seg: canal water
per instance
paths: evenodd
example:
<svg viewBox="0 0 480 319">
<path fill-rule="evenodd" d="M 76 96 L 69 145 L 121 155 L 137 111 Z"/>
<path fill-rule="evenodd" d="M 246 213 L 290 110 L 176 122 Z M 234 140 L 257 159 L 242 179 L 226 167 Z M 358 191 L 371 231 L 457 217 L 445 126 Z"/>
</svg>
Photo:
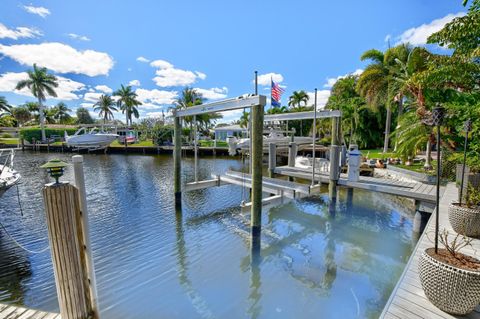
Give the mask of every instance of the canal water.
<svg viewBox="0 0 480 319">
<path fill-rule="evenodd" d="M 238 186 L 222 186 L 184 194 L 182 210 L 175 210 L 173 194 L 173 160 L 171 156 L 111 155 L 85 155 L 85 170 L 91 226 L 91 235 L 98 287 L 101 315 L 102 319 L 137 318 L 378 318 L 412 251 L 414 240 L 412 236 L 413 207 L 392 196 L 357 190 L 352 193 L 342 189 L 337 204 L 331 206 L 325 192 L 314 197 L 292 201 L 264 211 L 260 259 L 252 258 L 249 237 L 249 215 L 240 213 L 239 205 L 242 200 L 248 201 L 248 190 Z M 53 158 L 71 161 L 71 154 L 17 152 L 15 167 L 23 177 L 18 189 L 19 203 L 16 188 L 8 190 L 0 200 L 0 221 L 14 238 L 30 250 L 42 250 L 48 243 L 41 188 L 50 179 L 38 166 Z M 0 302 L 17 304 L 49 311 L 59 311 L 49 250 L 36 255 L 18 247 L 4 231 L 0 229 Z M 229 169 L 242 170 L 241 161 L 226 157 L 200 158 L 200 180 Z M 183 162 L 183 180 L 193 180 L 193 160 L 187 157 Z M 68 168 L 63 180 L 72 180 L 73 170 Z"/>
</svg>

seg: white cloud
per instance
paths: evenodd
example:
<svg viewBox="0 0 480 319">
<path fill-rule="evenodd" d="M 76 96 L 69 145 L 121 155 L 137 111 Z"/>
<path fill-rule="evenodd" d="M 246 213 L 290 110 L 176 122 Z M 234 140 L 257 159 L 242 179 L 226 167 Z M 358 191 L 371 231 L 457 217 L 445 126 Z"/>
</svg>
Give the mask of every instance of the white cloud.
<svg viewBox="0 0 480 319">
<path fill-rule="evenodd" d="M 205 80 L 207 76 L 205 75 L 207 74 L 197 71 L 195 71 L 196 74 L 198 78 L 203 79 L 201 80 Z"/>
<path fill-rule="evenodd" d="M 409 43 L 415 46 L 418 45 L 422 45 L 426 44 L 428 37 L 432 34 L 440 30 L 448 23 L 454 19 L 454 18 L 463 16 L 466 14 L 462 12 L 455 14 L 449 14 L 442 18 L 436 19 L 431 22 L 427 24 L 424 24 L 418 27 L 411 28 L 402 33 L 398 38 L 397 44 L 402 43 Z"/>
<path fill-rule="evenodd" d="M 4 24 L 0 23 L 0 39 L 3 38 L 8 38 L 16 40 L 20 38 L 34 38 L 38 36 L 43 36 L 42 32 L 37 29 L 33 28 L 23 27 L 18 27 L 14 29 L 8 29 Z"/>
<path fill-rule="evenodd" d="M 139 80 L 132 80 L 127 84 L 130 86 L 140 86 L 141 84 Z"/>
<path fill-rule="evenodd" d="M 89 108 L 93 107 L 94 103 L 80 103 L 80 106 L 84 108 Z M 95 115 L 96 117 L 96 114 Z"/>
<path fill-rule="evenodd" d="M 156 72 L 155 72 L 157 76 L 152 79 L 158 86 L 163 87 L 180 86 L 184 86 L 189 85 L 195 83 L 199 79 L 205 80 L 206 74 L 198 71 L 192 72 L 194 71 L 185 70 L 174 68 L 173 64 L 170 63 L 164 60 L 154 60 L 149 64 L 153 67 L 157 68 Z"/>
<path fill-rule="evenodd" d="M 140 62 L 147 63 L 151 61 L 146 58 L 142 56 L 139 56 L 136 60 Z"/>
<path fill-rule="evenodd" d="M 318 90 L 317 93 L 317 110 L 323 110 L 326 104 L 331 93 L 331 91 L 329 90 Z M 308 104 L 312 106 L 314 105 L 315 99 L 315 93 L 313 92 L 307 92 L 308 96 L 309 96 L 309 100 Z"/>
<path fill-rule="evenodd" d="M 196 82 L 198 76 L 191 71 L 184 70 L 172 68 L 165 69 L 160 69 L 156 71 L 156 75 L 153 79 L 157 86 L 163 87 L 180 86 L 184 86 L 189 85 Z"/>
<path fill-rule="evenodd" d="M 73 39 L 77 40 L 86 41 L 90 41 L 91 39 L 86 36 L 79 35 L 74 33 L 69 33 L 68 36 Z"/>
<path fill-rule="evenodd" d="M 43 18 L 47 17 L 46 16 L 51 14 L 50 10 L 44 7 L 25 6 L 24 4 L 23 8 L 28 12 L 32 14 L 38 15 L 42 17 Z"/>
<path fill-rule="evenodd" d="M 221 88 L 213 88 L 209 89 L 195 88 L 195 90 L 199 93 L 205 98 L 209 100 L 212 100 L 223 99 L 227 97 L 228 89 L 225 87 Z"/>
<path fill-rule="evenodd" d="M 12 72 L 8 72 L 0 75 L 0 92 L 11 92 L 17 94 L 26 96 L 33 97 L 33 96 L 28 88 L 25 88 L 19 91 L 14 89 L 20 80 L 23 80 L 28 78 L 27 72 L 16 73 Z M 59 76 L 57 76 L 59 86 L 55 89 L 57 96 L 55 99 L 64 100 L 74 100 L 79 98 L 78 94 L 74 93 L 85 89 L 85 85 L 82 83 L 74 81 L 70 79 Z M 50 99 L 52 97 L 46 97 Z"/>
<path fill-rule="evenodd" d="M 236 109 L 238 110 L 233 110 L 229 111 L 221 112 L 220 113 L 223 117 L 216 122 L 220 123 L 229 123 L 233 121 L 239 120 L 242 115 L 243 111 L 243 109 Z"/>
<path fill-rule="evenodd" d="M 277 83 L 283 82 L 284 79 L 282 75 L 281 74 L 273 73 L 266 73 L 268 74 L 263 74 L 258 76 L 258 84 L 261 85 L 266 86 L 270 86 L 271 84 L 271 80 L 272 80 Z"/>
<path fill-rule="evenodd" d="M 172 104 L 178 96 L 178 91 L 167 91 L 155 89 L 151 90 L 144 89 L 138 88 L 135 92 L 139 101 L 140 101 L 144 104 L 139 107 L 142 108 L 149 109 L 155 108 L 159 108 L 163 104 Z"/>
<path fill-rule="evenodd" d="M 94 87 L 96 88 L 95 89 L 102 92 L 108 94 L 110 94 L 114 91 L 111 88 L 105 85 L 98 85 Z"/>
<path fill-rule="evenodd" d="M 150 63 L 150 66 L 161 69 L 164 69 L 173 68 L 173 65 L 170 63 L 166 61 L 162 60 L 155 60 Z"/>
<path fill-rule="evenodd" d="M 154 118 L 160 118 L 160 120 L 163 116 L 167 117 L 167 114 L 164 112 L 163 114 L 160 110 L 160 112 L 147 112 L 146 115 L 147 117 Z"/>
<path fill-rule="evenodd" d="M 329 78 L 328 77 L 327 82 L 324 86 L 326 88 L 331 88 L 338 80 L 346 77 L 350 75 L 360 75 L 363 73 L 363 69 L 358 69 L 353 72 L 343 75 L 339 76 L 335 78 Z"/>
<path fill-rule="evenodd" d="M 96 103 L 100 97 L 103 93 L 93 92 L 95 93 L 89 92 L 87 93 L 85 93 L 83 98 L 84 100 L 84 101 Z"/>
<path fill-rule="evenodd" d="M 84 74 L 90 76 L 107 75 L 114 63 L 113 59 L 106 53 L 91 50 L 79 51 L 67 45 L 56 42 L 49 43 L 12 45 L 0 45 L 0 53 L 11 58 L 21 64 L 32 66 L 35 62 L 40 66 L 48 68 L 50 70 L 61 73 L 71 73 Z"/>
</svg>

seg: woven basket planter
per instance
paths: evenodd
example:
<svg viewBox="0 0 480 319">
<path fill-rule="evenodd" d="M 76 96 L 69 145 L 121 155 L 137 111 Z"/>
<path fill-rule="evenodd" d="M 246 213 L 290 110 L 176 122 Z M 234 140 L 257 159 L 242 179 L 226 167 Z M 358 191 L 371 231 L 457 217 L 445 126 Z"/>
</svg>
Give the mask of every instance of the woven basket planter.
<svg viewBox="0 0 480 319">
<path fill-rule="evenodd" d="M 465 235 L 471 237 L 480 238 L 480 209 L 471 208 L 465 207 L 454 203 L 449 206 L 448 215 L 450 223 L 454 231 L 460 234 Z"/>
<path fill-rule="evenodd" d="M 480 302 L 480 272 L 461 269 L 439 261 L 430 256 L 427 252 L 428 248 L 421 256 L 419 263 L 419 270 L 420 280 L 425 293 L 430 302 L 443 311 L 451 314 L 460 315 L 464 315 L 473 311 Z"/>
</svg>

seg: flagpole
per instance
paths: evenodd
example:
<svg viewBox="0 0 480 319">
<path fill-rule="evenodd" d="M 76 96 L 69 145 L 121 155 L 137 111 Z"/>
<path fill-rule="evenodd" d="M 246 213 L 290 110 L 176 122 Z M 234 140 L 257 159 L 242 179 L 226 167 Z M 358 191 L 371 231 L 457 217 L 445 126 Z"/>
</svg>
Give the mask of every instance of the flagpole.
<svg viewBox="0 0 480 319">
<path fill-rule="evenodd" d="M 315 88 L 314 93 L 315 91 L 314 106 L 314 110 L 313 129 L 313 134 L 312 140 L 313 138 L 312 151 L 312 156 L 313 160 L 312 165 L 312 186 L 314 186 L 315 182 L 315 158 L 316 152 L 315 148 L 316 132 L 316 127 L 317 107 L 317 88 Z"/>
</svg>

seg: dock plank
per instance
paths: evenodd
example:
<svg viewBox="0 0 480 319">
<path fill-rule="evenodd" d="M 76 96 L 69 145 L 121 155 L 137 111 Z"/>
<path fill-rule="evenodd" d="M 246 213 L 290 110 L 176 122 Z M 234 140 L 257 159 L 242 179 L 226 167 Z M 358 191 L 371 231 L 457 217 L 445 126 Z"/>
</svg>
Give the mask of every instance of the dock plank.
<svg viewBox="0 0 480 319">
<path fill-rule="evenodd" d="M 0 302 L 0 319 L 61 319 L 61 315 L 57 313 L 47 312 L 36 310 L 14 305 L 2 304 Z"/>
</svg>

